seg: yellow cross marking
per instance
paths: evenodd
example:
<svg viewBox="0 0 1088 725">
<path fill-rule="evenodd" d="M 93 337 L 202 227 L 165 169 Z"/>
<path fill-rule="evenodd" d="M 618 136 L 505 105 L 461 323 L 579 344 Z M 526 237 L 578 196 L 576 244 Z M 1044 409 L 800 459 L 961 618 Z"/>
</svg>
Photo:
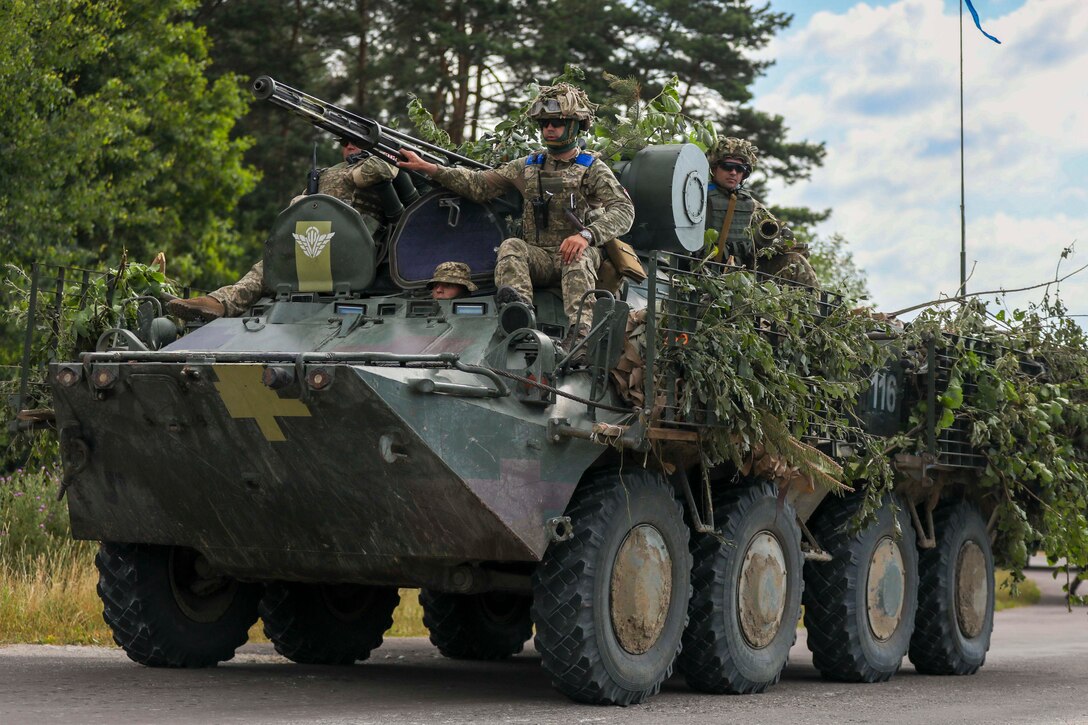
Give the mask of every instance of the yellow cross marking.
<svg viewBox="0 0 1088 725">
<path fill-rule="evenodd" d="M 231 418 L 253 418 L 267 441 L 285 441 L 286 437 L 275 419 L 276 416 L 310 417 L 311 413 L 305 404 L 296 399 L 282 399 L 271 389 L 264 385 L 261 379 L 263 368 L 259 365 L 214 365 L 213 369 L 218 379 L 215 384 Z"/>
</svg>

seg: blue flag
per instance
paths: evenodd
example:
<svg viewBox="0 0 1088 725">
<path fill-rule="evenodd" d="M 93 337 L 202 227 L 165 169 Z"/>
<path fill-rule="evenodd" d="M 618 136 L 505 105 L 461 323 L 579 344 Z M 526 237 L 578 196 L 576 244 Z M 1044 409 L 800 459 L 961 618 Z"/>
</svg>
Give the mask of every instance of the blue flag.
<svg viewBox="0 0 1088 725">
<path fill-rule="evenodd" d="M 979 16 L 971 1 L 972 0 L 965 0 L 968 9 L 973 18 L 975 25 L 983 35 L 997 44 L 1001 44 L 1001 41 L 992 35 L 983 30 L 981 26 Z"/>
</svg>

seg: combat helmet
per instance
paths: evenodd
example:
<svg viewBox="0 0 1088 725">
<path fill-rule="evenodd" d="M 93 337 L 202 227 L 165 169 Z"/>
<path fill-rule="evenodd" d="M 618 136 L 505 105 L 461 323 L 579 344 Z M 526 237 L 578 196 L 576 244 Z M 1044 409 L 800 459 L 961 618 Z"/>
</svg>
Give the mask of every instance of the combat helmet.
<svg viewBox="0 0 1088 725">
<path fill-rule="evenodd" d="M 589 131 L 597 105 L 591 103 L 584 91 L 568 83 L 563 82 L 554 85 L 542 87 L 530 106 L 528 116 L 535 120 L 560 118 L 567 119 L 578 119 L 581 132 Z"/>
<path fill-rule="evenodd" d="M 749 173 L 756 168 L 758 156 L 758 148 L 749 141 L 735 137 L 725 137 L 718 140 L 716 144 L 707 151 L 707 159 L 712 166 L 726 158 L 731 157 L 743 159 L 750 168 Z"/>
</svg>

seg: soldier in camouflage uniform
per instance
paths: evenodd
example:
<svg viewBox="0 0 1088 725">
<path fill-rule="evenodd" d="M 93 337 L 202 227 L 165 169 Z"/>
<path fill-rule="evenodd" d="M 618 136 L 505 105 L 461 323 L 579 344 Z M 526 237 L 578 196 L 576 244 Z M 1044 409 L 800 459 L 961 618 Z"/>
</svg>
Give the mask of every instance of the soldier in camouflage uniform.
<svg viewBox="0 0 1088 725">
<path fill-rule="evenodd" d="M 398 173 L 397 169 L 380 158 L 366 154 L 350 140 L 341 139 L 343 162 L 320 171 L 317 193 L 330 195 L 352 206 L 363 215 L 368 227 L 373 231 L 379 226 L 378 220 L 382 218 L 380 201 L 371 187 L 383 181 L 392 180 Z M 263 260 L 256 263 L 243 278 L 236 283 L 219 288 L 208 295 L 185 300 L 178 298 L 167 302 L 168 311 L 182 319 L 191 320 L 200 317 L 209 321 L 225 316 L 231 317 L 240 316 L 264 295 L 270 292 L 263 287 Z M 304 194 L 292 198 L 292 204 L 303 198 Z"/>
<path fill-rule="evenodd" d="M 547 286 L 561 283 L 565 311 L 571 326 L 566 345 L 570 346 L 586 335 L 592 322 L 590 305 L 581 314 L 582 325 L 574 330 L 582 295 L 595 287 L 604 243 L 629 231 L 634 219 L 634 205 L 606 163 L 597 154 L 580 151 L 579 135 L 590 128 L 594 108 L 582 90 L 565 83 L 543 88 L 530 107 L 529 116 L 538 122 L 545 151 L 511 161 L 495 170 L 476 171 L 458 167 L 441 167 L 425 161 L 411 151 L 402 151 L 406 161 L 399 162 L 398 166 L 427 174 L 443 186 L 473 201 L 483 202 L 500 195 L 512 187 L 524 196 L 522 238 L 505 239 L 499 247 L 495 272 L 496 300 L 500 305 L 516 300 L 531 306 L 533 284 Z"/>
<path fill-rule="evenodd" d="M 807 258 L 807 250 L 792 245 L 792 235 L 787 232 L 772 240 L 764 240 L 756 233 L 759 225 L 769 220 L 777 222 L 773 216 L 742 184 L 756 167 L 758 149 L 748 141 L 733 137 L 721 138 L 707 153 L 713 179 L 709 187 L 707 228 L 719 231 L 718 259 L 733 258 L 734 262 L 744 267 L 780 277 L 787 280 L 814 287 L 818 286 L 818 280 Z"/>
<path fill-rule="evenodd" d="M 453 299 L 476 291 L 477 287 L 471 280 L 471 269 L 467 264 L 460 262 L 443 262 L 437 266 L 427 286 L 431 293 L 431 299 Z"/>
</svg>

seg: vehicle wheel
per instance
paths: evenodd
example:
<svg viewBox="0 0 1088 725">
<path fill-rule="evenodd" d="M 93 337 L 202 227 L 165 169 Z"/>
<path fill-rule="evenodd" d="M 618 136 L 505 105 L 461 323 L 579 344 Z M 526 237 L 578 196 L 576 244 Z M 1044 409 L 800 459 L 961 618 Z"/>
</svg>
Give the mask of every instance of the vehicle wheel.
<svg viewBox="0 0 1088 725">
<path fill-rule="evenodd" d="M 966 502 L 949 502 L 938 507 L 934 513 L 937 546 L 921 553 L 919 605 L 908 657 L 918 671 L 925 674 L 950 675 L 974 674 L 983 664 L 990 644 L 994 607 L 994 565 L 989 536 L 983 518 L 976 507 Z"/>
<path fill-rule="evenodd" d="M 805 623 L 815 666 L 827 679 L 858 682 L 881 682 L 890 679 L 899 669 L 909 646 L 917 607 L 918 577 L 918 557 L 915 534 L 904 506 L 894 515 L 888 500 L 876 514 L 876 519 L 860 532 L 850 534 L 849 523 L 863 501 L 859 494 L 840 498 L 828 498 L 808 523 L 816 539 L 833 558 L 828 562 L 807 562 L 805 566 Z"/>
<path fill-rule="evenodd" d="M 280 655 L 300 664 L 349 665 L 368 658 L 371 652 L 383 642 L 383 635 L 392 625 L 392 614 L 400 599 L 396 587 L 369 586 L 350 584 L 322 584 L 277 582 L 268 585 L 260 602 L 260 615 L 264 623 L 264 631 Z"/>
<path fill-rule="evenodd" d="M 640 702 L 659 691 L 662 682 L 670 676 L 687 619 L 691 563 L 687 527 L 674 492 L 661 476 L 639 468 L 621 472 L 611 471 L 588 476 L 577 489 L 567 509 L 573 531 L 571 539 L 551 544 L 533 575 L 532 619 L 536 626 L 535 645 L 555 686 L 570 698 L 586 703 L 627 705 Z"/>
<path fill-rule="evenodd" d="M 770 482 L 759 482 L 716 498 L 714 520 L 721 523 L 721 537 L 698 533 L 692 537 L 693 573 L 693 593 L 689 607 L 689 623 L 685 631 L 678 666 L 692 688 L 701 692 L 745 694 L 762 692 L 778 681 L 795 638 L 800 611 L 804 559 L 800 547 L 801 534 L 792 505 L 779 503 L 777 487 Z"/>
<path fill-rule="evenodd" d="M 531 597 L 508 592 L 489 592 L 474 594 L 453 594 L 424 589 L 419 598 L 423 611 L 423 623 L 429 629 L 430 640 L 444 656 L 457 659 L 484 660 L 503 659 L 521 652 L 525 643 L 532 635 L 532 622 L 530 614 Z"/>
<path fill-rule="evenodd" d="M 114 640 L 134 662 L 153 667 L 207 667 L 232 658 L 236 649 L 247 641 L 249 629 L 257 619 L 257 607 L 261 585 L 241 583 L 230 577 L 216 576 L 209 572 L 206 560 L 196 551 L 182 547 L 103 542 L 94 560 L 100 575 L 97 590 L 103 604 L 103 618 L 112 629 Z"/>
</svg>

